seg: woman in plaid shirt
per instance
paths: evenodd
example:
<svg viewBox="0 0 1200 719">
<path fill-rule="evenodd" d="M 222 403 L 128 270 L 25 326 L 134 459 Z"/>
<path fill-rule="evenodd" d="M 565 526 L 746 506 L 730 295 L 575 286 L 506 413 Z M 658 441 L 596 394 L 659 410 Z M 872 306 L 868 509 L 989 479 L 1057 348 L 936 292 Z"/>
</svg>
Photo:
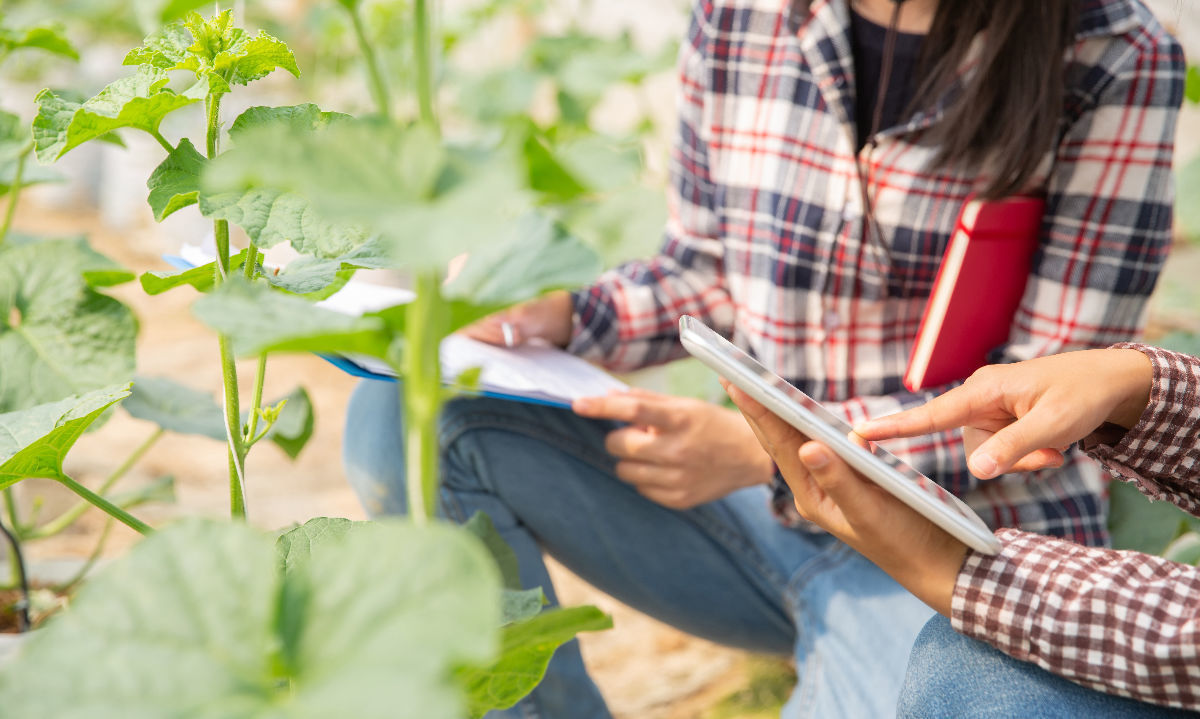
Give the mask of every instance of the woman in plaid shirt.
<svg viewBox="0 0 1200 719">
<path fill-rule="evenodd" d="M 1040 247 L 1007 343 L 995 350 L 995 361 L 1013 361 L 1083 347 L 1101 347 L 1136 335 L 1170 242 L 1172 139 L 1185 74 L 1181 50 L 1138 0 L 911 0 L 895 8 L 883 0 L 697 0 L 680 54 L 679 112 L 665 242 L 658 256 L 622 265 L 576 293 L 556 293 L 480 324 L 471 333 L 498 344 L 540 338 L 615 370 L 632 370 L 683 356 L 675 325 L 680 314 L 696 315 L 800 388 L 856 422 L 920 404 L 942 389 L 906 393 L 900 379 L 938 266 L 965 199 L 1032 189 L 1047 198 Z M 774 482 L 782 523 L 772 516 L 773 465 L 736 412 L 696 400 L 633 392 L 580 402 L 569 412 L 487 399 L 458 400 L 447 406 L 442 422 L 444 511 L 455 520 L 486 511 L 518 554 L 524 585 L 551 588 L 542 549 L 599 588 L 661 620 L 716 642 L 795 656 L 799 682 L 785 712 L 788 717 L 878 717 L 893 711 L 913 640 L 932 612 L 849 546 L 797 519 L 781 482 Z M 1076 451 L 1060 467 L 979 484 L 967 470 L 961 435 L 953 429 L 897 444 L 895 453 L 970 503 L 988 522 L 1095 545 L 1106 542 L 1104 481 L 1098 468 Z M 404 512 L 404 476 L 394 391 L 364 382 L 351 403 L 344 447 L 347 474 L 371 514 Z M 509 715 L 584 718 L 609 716 L 572 643 L 558 652 L 542 685 Z"/>
<path fill-rule="evenodd" d="M 978 554 L 860 476 L 822 445 L 809 441 L 735 388 L 729 391 L 772 452 L 794 493 L 797 510 L 864 553 L 950 621 L 954 628 L 1026 663 L 1013 662 L 951 631 L 944 620 L 933 620 L 919 637 L 901 706 L 903 715 L 926 718 L 945 716 L 1175 716 L 1161 707 L 1200 711 L 1200 569 L 1140 553 L 1089 547 L 1013 529 L 998 530 L 1003 549 L 994 557 Z M 1013 470 L 1053 467 L 1065 461 L 1061 449 L 1077 441 L 1118 480 L 1133 482 L 1150 498 L 1167 500 L 1200 517 L 1200 359 L 1147 346 L 1122 343 L 1112 349 L 1077 352 L 981 370 L 963 385 L 919 408 L 859 425 L 855 431 L 871 440 L 929 433 L 964 425 L 972 472 L 985 480 Z"/>
</svg>

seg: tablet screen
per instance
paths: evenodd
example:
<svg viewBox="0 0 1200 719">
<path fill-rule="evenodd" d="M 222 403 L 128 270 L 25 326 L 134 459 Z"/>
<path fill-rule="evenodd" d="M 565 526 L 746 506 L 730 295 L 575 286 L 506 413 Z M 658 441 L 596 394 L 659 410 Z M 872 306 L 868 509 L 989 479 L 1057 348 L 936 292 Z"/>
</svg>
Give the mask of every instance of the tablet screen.
<svg viewBox="0 0 1200 719">
<path fill-rule="evenodd" d="M 681 335 L 689 351 L 742 389 L 750 392 L 751 388 L 738 381 L 737 374 L 744 374 L 768 394 L 776 396 L 782 409 L 793 410 L 786 414 L 767 406 L 792 425 L 798 424 L 788 414 L 802 420 L 805 413 L 826 426 L 814 426 L 810 429 L 797 426 L 813 438 L 828 444 L 859 470 L 961 539 L 968 540 L 946 525 L 936 517 L 901 496 L 916 490 L 926 498 L 921 504 L 932 503 L 945 512 L 965 521 L 968 526 L 958 526 L 971 534 L 975 540 L 966 542 L 978 550 L 993 553 L 997 550 L 996 540 L 982 520 L 961 500 L 876 443 L 867 442 L 867 448 L 846 438 L 853 428 L 820 404 L 694 318 L 685 316 L 680 321 Z M 718 364 L 730 363 L 741 372 L 730 373 L 706 360 L 703 349 L 715 353 Z M 863 450 L 860 455 L 862 462 L 855 462 L 846 452 Z M 701 352 L 694 351 L 688 340 L 699 341 Z M 872 458 L 888 467 L 870 466 Z M 823 436 L 812 436 L 822 429 Z M 898 475 L 894 480 L 885 474 Z"/>
</svg>

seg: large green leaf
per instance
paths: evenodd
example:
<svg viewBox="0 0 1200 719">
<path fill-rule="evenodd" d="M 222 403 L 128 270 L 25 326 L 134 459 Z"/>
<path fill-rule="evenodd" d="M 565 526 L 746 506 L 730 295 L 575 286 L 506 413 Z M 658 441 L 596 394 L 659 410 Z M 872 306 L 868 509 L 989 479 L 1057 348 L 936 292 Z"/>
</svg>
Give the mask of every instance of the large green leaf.
<svg viewBox="0 0 1200 719">
<path fill-rule="evenodd" d="M 199 190 L 199 178 L 205 159 L 195 148 L 189 139 L 183 138 L 176 147 L 153 172 L 146 183 L 149 191 L 148 201 L 156 220 L 161 221 L 174 212 L 197 202 Z"/>
<path fill-rule="evenodd" d="M 316 307 L 306 300 L 276 292 L 261 284 L 252 285 L 231 279 L 215 291 L 199 299 L 193 306 L 193 312 L 201 321 L 218 332 L 231 338 L 235 352 L 240 356 L 257 355 L 270 352 L 330 352 L 359 353 L 382 358 L 386 357 L 392 336 L 383 321 L 375 316 L 353 317 Z"/>
<path fill-rule="evenodd" d="M 311 133 L 270 128 L 248 129 L 239 136 L 239 145 L 208 165 L 202 178 L 202 196 L 270 189 L 302 196 L 317 215 L 329 221 L 365 225 L 385 239 L 398 263 L 418 268 L 442 268 L 455 254 L 491 245 L 531 207 L 535 194 L 529 188 L 529 170 L 519 137 L 496 148 L 444 148 L 438 139 L 421 126 L 404 130 L 367 121 L 345 121 Z"/>
<path fill-rule="evenodd" d="M 118 301 L 92 289 L 129 277 L 110 260 L 90 249 L 83 238 L 44 240 L 11 237 L 0 252 L 0 411 L 20 409 L 132 380 L 137 322 L 131 311 Z"/>
<path fill-rule="evenodd" d="M 19 49 L 38 49 L 75 60 L 79 59 L 78 52 L 66 37 L 60 24 L 48 24 L 17 29 L 6 27 L 0 27 L 0 52 L 7 54 Z"/>
<path fill-rule="evenodd" d="M 244 192 L 204 193 L 200 194 L 200 211 L 207 217 L 226 220 L 241 227 L 260 247 L 269 248 L 283 241 L 290 242 L 298 252 L 326 258 L 333 258 L 354 251 L 372 238 L 362 226 L 346 223 L 334 223 L 324 220 L 313 211 L 310 203 L 299 195 L 272 189 L 252 189 Z"/>
<path fill-rule="evenodd" d="M 128 395 L 128 386 L 112 387 L 17 411 L 0 414 L 0 490 L 27 478 L 61 479 L 64 475 L 62 465 L 66 455 L 79 437 L 107 408 Z"/>
<path fill-rule="evenodd" d="M 594 606 L 550 610 L 521 622 L 503 628 L 500 658 L 485 670 L 461 670 L 458 675 L 467 687 L 470 703 L 470 716 L 477 719 L 490 710 L 508 708 L 530 692 L 541 681 L 551 657 L 557 648 L 580 632 L 612 628 L 612 619 Z"/>
<path fill-rule="evenodd" d="M 14 716 L 50 716 L 60 719 L 156 719 L 163 716 L 282 719 L 345 716 L 363 719 L 449 719 L 463 716 L 465 708 L 461 690 L 450 678 L 451 667 L 489 661 L 496 647 L 498 580 L 483 550 L 463 532 L 443 526 L 373 525 L 312 546 L 310 558 L 283 576 L 271 539 L 240 523 L 213 523 L 190 521 L 157 532 L 85 585 L 70 609 L 30 640 L 20 659 L 0 673 L 0 704 Z"/>
<path fill-rule="evenodd" d="M 497 245 L 472 254 L 454 279 L 444 290 L 447 297 L 467 300 L 480 305 L 511 304 L 525 300 L 552 289 L 577 287 L 591 281 L 601 269 L 597 255 L 544 215 L 532 214 L 525 217 L 511 229 L 508 237 L 498 238 Z"/>
<path fill-rule="evenodd" d="M 156 134 L 163 119 L 168 113 L 204 99 L 208 85 L 201 83 L 179 94 L 166 86 L 169 78 L 165 71 L 151 66 L 141 66 L 135 75 L 117 80 L 81 105 L 67 100 L 48 90 L 41 91 L 36 98 L 40 109 L 32 124 L 37 158 L 44 163 L 53 162 L 78 145 L 122 128 L 133 128 Z"/>
</svg>

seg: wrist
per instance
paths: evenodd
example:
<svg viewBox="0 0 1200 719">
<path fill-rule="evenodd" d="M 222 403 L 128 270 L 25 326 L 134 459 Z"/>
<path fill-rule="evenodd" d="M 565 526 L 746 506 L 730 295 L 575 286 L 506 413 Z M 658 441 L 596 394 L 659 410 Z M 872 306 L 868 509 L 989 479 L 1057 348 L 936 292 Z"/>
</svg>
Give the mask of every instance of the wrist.
<svg viewBox="0 0 1200 719">
<path fill-rule="evenodd" d="M 1149 402 L 1154 372 L 1153 364 L 1149 357 L 1135 349 L 1117 349 L 1109 351 L 1114 353 L 1115 364 L 1118 369 L 1118 385 L 1121 389 L 1121 399 L 1108 416 L 1107 421 L 1128 430 L 1137 425 Z"/>
</svg>

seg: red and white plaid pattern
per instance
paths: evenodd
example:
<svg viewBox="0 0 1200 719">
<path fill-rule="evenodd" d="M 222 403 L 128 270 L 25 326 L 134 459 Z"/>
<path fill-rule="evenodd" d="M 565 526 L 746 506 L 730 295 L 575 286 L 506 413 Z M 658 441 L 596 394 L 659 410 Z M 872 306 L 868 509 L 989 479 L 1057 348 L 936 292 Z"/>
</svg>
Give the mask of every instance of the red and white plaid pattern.
<svg viewBox="0 0 1200 719">
<path fill-rule="evenodd" d="M 629 370 L 681 357 L 675 321 L 683 313 L 696 315 L 794 384 L 854 421 L 915 406 L 947 388 L 909 394 L 900 382 L 932 283 L 962 203 L 984 180 L 965 168 L 930 168 L 935 149 L 921 142 L 925 130 L 939 122 L 954 90 L 900 127 L 885 130 L 865 161 L 877 221 L 889 251 L 861 238 L 863 208 L 855 166 L 854 85 L 847 0 L 814 0 L 810 12 L 793 8 L 790 0 L 698 0 L 680 56 L 679 129 L 672 157 L 671 211 L 661 254 L 617 268 L 575 295 L 576 323 L 570 350 L 615 370 Z M 1135 337 L 1170 243 L 1174 126 L 1183 91 L 1184 61 L 1180 48 L 1137 0 L 1081 0 L 1084 8 L 1071 62 L 1061 141 L 1036 185 L 1048 195 L 1040 248 L 1007 344 L 995 350 L 994 361 L 1013 361 L 1073 349 L 1100 347 Z M 1094 545 L 1107 541 L 1102 474 L 1079 453 L 1062 470 L 1002 478 L 982 486 L 968 473 L 959 432 L 888 443 L 888 448 L 967 501 L 993 526 L 1017 526 Z"/>
<path fill-rule="evenodd" d="M 1137 553 L 1084 547 L 1060 540 L 1007 529 L 996 532 L 1004 546 L 1000 554 L 991 557 L 970 552 L 959 575 L 952 603 L 952 622 L 957 630 L 991 644 L 1015 658 L 1030 661 L 1082 685 L 1156 704 L 1200 710 L 1200 569 Z M 1114 477 L 1136 482 L 1145 493 L 1167 499 L 1200 517 L 1200 359 L 1149 347 L 1121 344 L 1143 350 L 1154 363 L 1155 377 L 1150 403 L 1140 422 L 1114 447 L 1102 446 L 1089 453 L 1104 463 Z"/>
</svg>

